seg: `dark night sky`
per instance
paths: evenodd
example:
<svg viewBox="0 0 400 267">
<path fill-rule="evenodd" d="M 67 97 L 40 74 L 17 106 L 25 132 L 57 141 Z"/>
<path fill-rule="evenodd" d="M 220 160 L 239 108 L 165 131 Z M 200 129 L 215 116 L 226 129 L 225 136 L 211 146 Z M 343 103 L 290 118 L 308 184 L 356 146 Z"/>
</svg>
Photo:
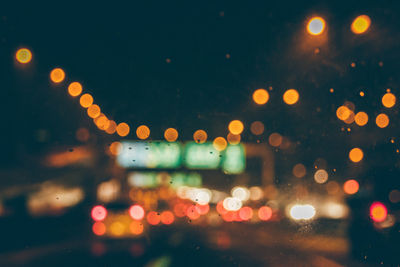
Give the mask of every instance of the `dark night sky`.
<svg viewBox="0 0 400 267">
<path fill-rule="evenodd" d="M 125 121 L 135 128 L 140 124 L 149 125 L 153 139 L 161 139 L 163 130 L 168 127 L 176 127 L 184 139 L 190 139 L 195 129 L 205 128 L 212 137 L 226 135 L 228 122 L 235 118 L 243 120 L 248 128 L 253 120 L 262 120 L 266 126 L 266 132 L 260 141 L 266 140 L 269 134 L 276 131 L 300 143 L 292 155 L 281 156 L 312 162 L 319 157 L 341 165 L 349 148 L 355 145 L 371 147 L 376 143 L 387 143 L 390 137 L 399 136 L 398 108 L 387 112 L 392 119 L 388 129 L 380 130 L 372 123 L 375 115 L 382 111 L 380 98 L 388 87 L 399 97 L 400 58 L 399 47 L 399 4 L 387 1 L 349 1 L 313 2 L 263 1 L 245 2 L 221 1 L 176 3 L 161 1 L 132 1 L 129 5 L 110 2 L 106 5 L 64 3 L 38 6 L 36 2 L 22 3 L 0 9 L 1 110 L 3 139 L 7 159 L 3 163 L 13 162 L 21 152 L 30 153 L 62 144 L 73 144 L 76 129 L 85 125 L 101 137 L 77 102 L 66 94 L 66 85 L 52 86 L 47 75 L 52 68 L 59 66 L 65 69 L 68 81 L 79 80 L 86 91 L 92 94 L 105 113 L 117 121 Z M 366 110 L 370 116 L 370 124 L 361 129 L 354 126 L 351 134 L 339 131 L 342 125 L 335 116 L 335 109 L 346 100 L 354 102 L 357 110 Z M 312 43 L 304 31 L 306 19 L 315 14 L 323 16 L 328 23 L 328 41 L 323 44 Z M 348 30 L 353 17 L 364 13 L 372 18 L 372 26 L 368 34 L 356 37 Z M 33 63 L 24 70 L 15 65 L 13 57 L 16 50 L 24 45 L 33 51 Z M 273 87 L 270 100 L 265 107 L 256 107 L 251 100 L 253 89 Z M 282 103 L 282 93 L 289 88 L 297 88 L 302 100 L 292 108 Z M 37 143 L 35 137 L 39 128 L 48 131 L 49 138 L 46 143 Z M 243 137 L 248 140 L 255 140 L 248 131 Z M 360 98 L 358 94 L 360 90 L 366 91 L 366 97 Z M 350 68 L 350 62 L 356 62 L 357 68 Z M 313 50 L 318 47 L 321 51 L 317 56 Z M 328 93 L 333 86 L 335 94 Z M 382 60 L 383 68 L 377 65 Z M 172 63 L 165 63 L 168 57 Z"/>
</svg>

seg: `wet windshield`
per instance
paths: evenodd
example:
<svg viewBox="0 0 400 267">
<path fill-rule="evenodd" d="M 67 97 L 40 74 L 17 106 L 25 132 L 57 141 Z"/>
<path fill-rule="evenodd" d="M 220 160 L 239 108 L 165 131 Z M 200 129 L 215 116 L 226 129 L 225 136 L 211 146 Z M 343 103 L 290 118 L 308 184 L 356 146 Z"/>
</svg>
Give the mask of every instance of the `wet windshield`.
<svg viewBox="0 0 400 267">
<path fill-rule="evenodd" d="M 0 165 L 0 266 L 334 266 L 399 266 L 400 232 L 399 59 L 398 3 L 366 1 L 356 3 L 324 2 L 192 2 L 183 3 L 134 1 L 130 3 L 87 4 L 56 3 L 47 6 L 36 2 L 9 4 L 0 11 L 1 131 L 3 141 Z"/>
</svg>

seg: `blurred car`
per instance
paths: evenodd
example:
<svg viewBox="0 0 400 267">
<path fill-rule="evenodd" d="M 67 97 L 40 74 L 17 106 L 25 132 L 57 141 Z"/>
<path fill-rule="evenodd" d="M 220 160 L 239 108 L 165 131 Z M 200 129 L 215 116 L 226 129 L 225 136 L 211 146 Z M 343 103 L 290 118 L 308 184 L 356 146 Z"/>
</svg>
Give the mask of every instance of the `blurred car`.
<svg viewBox="0 0 400 267">
<path fill-rule="evenodd" d="M 121 202 L 114 202 L 106 205 L 97 205 L 92 208 L 91 215 L 93 222 L 92 228 L 93 234 L 99 237 L 116 238 L 133 238 L 141 236 L 143 234 L 145 227 L 142 221 L 145 214 L 143 207 L 137 204 L 131 205 Z"/>
</svg>

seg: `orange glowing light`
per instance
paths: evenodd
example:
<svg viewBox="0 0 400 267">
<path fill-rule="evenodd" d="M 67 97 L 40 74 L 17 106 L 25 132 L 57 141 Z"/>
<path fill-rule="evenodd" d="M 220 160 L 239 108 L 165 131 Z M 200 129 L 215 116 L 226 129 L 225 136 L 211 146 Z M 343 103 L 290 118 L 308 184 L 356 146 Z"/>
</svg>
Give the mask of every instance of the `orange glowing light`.
<svg viewBox="0 0 400 267">
<path fill-rule="evenodd" d="M 210 208 L 208 204 L 200 205 L 201 204 L 196 204 L 196 206 L 195 206 L 197 211 L 200 215 L 204 215 L 208 213 Z"/>
<path fill-rule="evenodd" d="M 189 219 L 194 220 L 198 219 L 200 216 L 200 215 L 197 210 L 195 205 L 191 205 L 187 208 L 186 215 Z"/>
<path fill-rule="evenodd" d="M 281 145 L 283 139 L 281 135 L 278 133 L 272 133 L 269 137 L 269 144 L 272 146 L 277 147 Z"/>
<path fill-rule="evenodd" d="M 197 143 L 202 143 L 206 142 L 207 138 L 208 137 L 206 132 L 203 130 L 198 130 L 194 132 L 193 137 L 194 141 Z"/>
<path fill-rule="evenodd" d="M 96 221 L 102 221 L 106 218 L 107 214 L 107 210 L 102 206 L 100 205 L 94 206 L 91 212 L 92 219 Z"/>
<path fill-rule="evenodd" d="M 292 171 L 294 176 L 298 178 L 300 178 L 304 177 L 306 173 L 306 169 L 304 165 L 300 163 L 294 166 Z"/>
<path fill-rule="evenodd" d="M 356 180 L 352 179 L 347 181 L 346 181 L 343 186 L 343 189 L 346 194 L 354 194 L 358 192 L 359 188 L 359 184 Z"/>
<path fill-rule="evenodd" d="M 169 128 L 165 130 L 164 134 L 164 138 L 169 142 L 175 142 L 178 138 L 178 131 L 174 128 Z"/>
<path fill-rule="evenodd" d="M 272 210 L 271 208 L 267 206 L 262 206 L 264 207 L 260 207 L 258 211 L 258 216 L 260 220 L 267 221 L 272 217 Z"/>
<path fill-rule="evenodd" d="M 221 137 L 218 137 L 214 139 L 213 143 L 213 147 L 218 151 L 223 151 L 227 146 L 227 140 L 226 142 L 225 138 Z"/>
<path fill-rule="evenodd" d="M 232 145 L 235 145 L 240 143 L 241 137 L 240 135 L 235 135 L 231 133 L 228 133 L 227 138 L 228 143 Z"/>
<path fill-rule="evenodd" d="M 98 117 L 94 119 L 94 122 L 98 128 L 98 129 L 103 130 L 107 129 L 109 126 L 110 122 L 108 118 L 103 114 L 99 114 L 101 115 L 99 116 Z"/>
<path fill-rule="evenodd" d="M 225 209 L 223 205 L 223 201 L 221 201 L 217 203 L 216 208 L 217 212 L 222 215 L 226 214 L 226 213 L 229 211 Z"/>
<path fill-rule="evenodd" d="M 113 120 L 109 120 L 109 124 L 106 130 L 104 131 L 109 134 L 114 134 L 116 131 L 117 125 L 115 121 Z"/>
<path fill-rule="evenodd" d="M 366 125 L 368 122 L 368 117 L 367 113 L 360 111 L 362 112 L 358 112 L 355 116 L 355 118 L 354 118 L 357 125 L 362 126 Z"/>
<path fill-rule="evenodd" d="M 159 224 L 161 219 L 159 214 L 158 213 L 154 211 L 150 211 L 147 215 L 146 220 L 147 218 L 148 223 L 152 225 L 156 225 Z"/>
<path fill-rule="evenodd" d="M 80 98 L 80 105 L 85 108 L 86 108 L 90 107 L 93 103 L 93 98 L 90 94 L 86 93 L 87 94 L 83 94 Z"/>
<path fill-rule="evenodd" d="M 15 54 L 16 60 L 20 63 L 25 64 L 29 63 L 32 59 L 32 54 L 30 50 L 26 48 L 22 48 L 18 50 L 17 49 L 16 56 Z"/>
<path fill-rule="evenodd" d="M 79 96 L 82 92 L 82 85 L 78 82 L 72 82 L 68 87 L 68 93 L 73 97 Z"/>
<path fill-rule="evenodd" d="M 396 96 L 394 94 L 390 93 L 386 93 L 382 98 L 382 102 L 383 106 L 385 106 L 387 108 L 392 108 L 396 103 Z"/>
<path fill-rule="evenodd" d="M 128 124 L 123 122 L 124 123 L 119 123 L 116 128 L 117 134 L 122 137 L 124 137 L 128 135 L 130 131 L 130 128 Z"/>
<path fill-rule="evenodd" d="M 144 218 L 145 212 L 143 208 L 139 205 L 132 205 L 129 210 L 129 213 L 132 219 L 137 220 L 142 220 Z"/>
<path fill-rule="evenodd" d="M 356 163 L 361 161 L 362 160 L 364 155 L 362 150 L 359 148 L 353 148 L 349 153 L 349 157 L 351 161 Z"/>
<path fill-rule="evenodd" d="M 139 221 L 132 221 L 129 226 L 129 228 L 132 234 L 137 235 L 139 235 L 143 233 L 144 227 L 143 223 Z"/>
<path fill-rule="evenodd" d="M 356 17 L 352 23 L 351 26 L 351 31 L 356 34 L 361 34 L 367 31 L 370 26 L 371 22 L 371 20 L 369 16 L 365 15 L 361 15 L 357 17 Z"/>
<path fill-rule="evenodd" d="M 106 227 L 104 223 L 100 222 L 95 222 L 92 227 L 92 230 L 95 235 L 100 236 L 104 235 L 106 231 Z"/>
<path fill-rule="evenodd" d="M 138 127 L 136 131 L 136 134 L 138 138 L 143 140 L 147 139 L 150 135 L 150 130 L 146 125 L 142 125 Z"/>
<path fill-rule="evenodd" d="M 185 204 L 181 203 L 178 203 L 174 205 L 174 212 L 177 217 L 182 217 L 186 216 L 186 210 L 187 208 Z"/>
<path fill-rule="evenodd" d="M 253 211 L 251 207 L 242 207 L 239 211 L 239 215 L 240 219 L 244 221 L 249 220 L 253 217 Z"/>
<path fill-rule="evenodd" d="M 379 202 L 374 202 L 370 207 L 370 216 L 373 221 L 378 222 L 384 222 L 387 216 L 387 209 L 385 205 Z"/>
<path fill-rule="evenodd" d="M 340 106 L 336 111 L 336 115 L 340 120 L 344 121 L 346 120 L 351 116 L 352 110 L 351 110 L 346 106 L 342 105 L 344 106 Z"/>
<path fill-rule="evenodd" d="M 250 128 L 250 132 L 251 130 L 252 134 L 256 135 L 260 135 L 264 133 L 264 130 L 265 128 L 263 123 L 259 121 L 255 121 L 251 124 Z"/>
<path fill-rule="evenodd" d="M 355 115 L 353 111 L 351 110 L 350 109 L 350 114 L 348 118 L 343 121 L 347 124 L 350 124 L 354 122 L 355 118 Z"/>
<path fill-rule="evenodd" d="M 384 128 L 388 126 L 389 124 L 389 118 L 386 114 L 382 113 L 380 114 L 376 117 L 376 125 L 380 128 Z"/>
<path fill-rule="evenodd" d="M 284 102 L 289 105 L 293 105 L 298 102 L 299 98 L 299 94 L 297 90 L 293 89 L 289 89 L 284 93 L 283 98 Z"/>
<path fill-rule="evenodd" d="M 163 211 L 161 214 L 161 222 L 166 225 L 169 225 L 173 223 L 175 219 L 174 216 L 174 214 L 170 211 Z"/>
<path fill-rule="evenodd" d="M 254 102 L 259 105 L 263 105 L 267 103 L 269 99 L 269 93 L 264 89 L 259 89 L 255 90 L 252 97 Z"/>
<path fill-rule="evenodd" d="M 243 123 L 239 120 L 234 120 L 229 123 L 228 128 L 231 133 L 235 135 L 238 135 L 242 133 L 244 129 L 244 127 Z"/>
<path fill-rule="evenodd" d="M 319 35 L 323 33 L 326 24 L 324 19 L 321 17 L 314 17 L 310 19 L 307 25 L 307 30 L 309 34 L 314 35 Z"/>
<path fill-rule="evenodd" d="M 114 155 L 118 155 L 122 150 L 122 144 L 120 142 L 116 141 L 112 143 L 111 144 L 109 148 L 111 154 Z"/>
<path fill-rule="evenodd" d="M 50 76 L 51 81 L 55 83 L 61 83 L 65 78 L 65 72 L 60 68 L 56 68 L 51 71 Z"/>
<path fill-rule="evenodd" d="M 98 117 L 99 116 L 100 116 L 101 111 L 99 106 L 95 104 L 90 106 L 89 106 L 87 110 L 87 113 L 89 117 L 93 118 L 93 119 Z"/>
</svg>

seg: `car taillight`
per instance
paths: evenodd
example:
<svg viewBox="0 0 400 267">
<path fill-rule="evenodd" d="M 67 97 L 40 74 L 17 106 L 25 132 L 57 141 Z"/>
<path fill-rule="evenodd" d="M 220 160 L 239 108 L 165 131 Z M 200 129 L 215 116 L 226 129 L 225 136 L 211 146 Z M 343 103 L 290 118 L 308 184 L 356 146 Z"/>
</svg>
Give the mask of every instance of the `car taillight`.
<svg viewBox="0 0 400 267">
<path fill-rule="evenodd" d="M 139 205 L 132 205 L 129 210 L 129 213 L 132 219 L 136 220 L 140 220 L 144 218 L 145 212 L 143 208 Z"/>
<path fill-rule="evenodd" d="M 385 205 L 379 202 L 375 202 L 371 204 L 370 209 L 370 215 L 371 219 L 375 222 L 384 222 L 387 216 L 387 209 Z"/>
<path fill-rule="evenodd" d="M 91 213 L 92 219 L 96 221 L 102 221 L 106 218 L 107 214 L 107 209 L 100 205 L 96 205 L 98 206 L 93 207 Z"/>
</svg>

